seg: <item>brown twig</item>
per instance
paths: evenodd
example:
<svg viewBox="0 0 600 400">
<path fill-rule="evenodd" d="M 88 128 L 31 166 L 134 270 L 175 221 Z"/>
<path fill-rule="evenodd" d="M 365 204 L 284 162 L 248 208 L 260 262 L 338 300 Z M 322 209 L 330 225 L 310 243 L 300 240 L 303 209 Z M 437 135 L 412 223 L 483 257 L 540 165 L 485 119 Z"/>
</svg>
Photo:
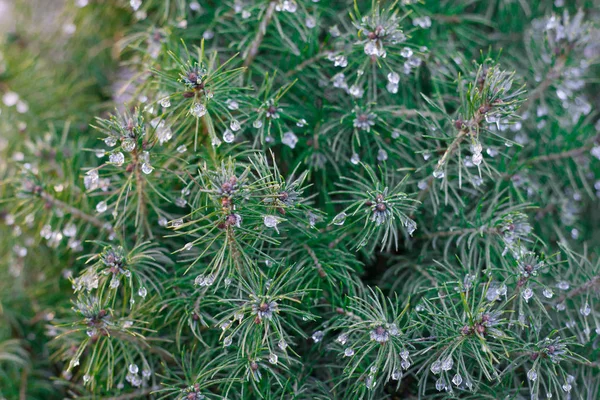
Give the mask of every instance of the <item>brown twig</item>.
<svg viewBox="0 0 600 400">
<path fill-rule="evenodd" d="M 108 224 L 95 217 L 85 213 L 77 208 L 66 203 L 54 197 L 46 192 L 41 192 L 39 196 L 47 202 L 47 203 L 68 213 L 77 218 L 87 222 L 96 227 L 100 229 L 108 231 L 110 235 L 114 232 L 111 226 Z"/>
<path fill-rule="evenodd" d="M 575 297 L 600 284 L 600 275 L 596 275 L 591 279 L 580 286 L 560 296 L 557 300 L 555 304 L 560 304 L 566 300 Z M 552 308 L 551 304 L 546 306 L 547 310 L 548 309 Z"/>
<path fill-rule="evenodd" d="M 308 252 L 313 261 L 318 273 L 321 278 L 325 278 L 327 275 L 322 266 L 314 251 L 307 245 L 303 244 L 304 249 Z"/>
<path fill-rule="evenodd" d="M 286 72 L 285 77 L 288 78 L 303 70 L 306 67 L 316 62 L 329 54 L 329 51 L 320 51 L 316 55 L 308 59 L 307 59 L 299 64 L 294 68 Z"/>
<path fill-rule="evenodd" d="M 245 60 L 244 61 L 243 66 L 246 67 L 250 66 L 258 54 L 258 51 L 266 33 L 267 28 L 270 23 L 272 18 L 275 11 L 276 3 L 275 1 L 271 1 L 268 5 L 264 15 L 260 23 L 255 37 L 249 48 L 244 55 Z"/>
<path fill-rule="evenodd" d="M 113 397 L 106 398 L 106 400 L 121 400 L 138 399 L 150 394 L 155 391 L 156 391 L 161 388 L 158 386 L 152 386 L 154 387 L 147 388 L 131 393 L 129 393 Z"/>
</svg>

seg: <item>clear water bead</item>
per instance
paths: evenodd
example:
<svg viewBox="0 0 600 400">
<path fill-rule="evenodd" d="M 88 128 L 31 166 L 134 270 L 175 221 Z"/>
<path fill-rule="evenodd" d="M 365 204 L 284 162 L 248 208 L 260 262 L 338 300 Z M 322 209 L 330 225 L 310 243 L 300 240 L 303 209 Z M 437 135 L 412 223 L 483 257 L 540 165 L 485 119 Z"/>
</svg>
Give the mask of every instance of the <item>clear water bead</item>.
<svg viewBox="0 0 600 400">
<path fill-rule="evenodd" d="M 109 162 L 117 166 L 119 166 L 123 165 L 124 161 L 124 155 L 120 152 L 116 152 L 118 153 L 114 153 L 109 156 Z"/>
<path fill-rule="evenodd" d="M 353 349 L 351 348 L 346 348 L 344 352 L 344 354 L 346 357 L 350 357 L 354 355 L 355 353 Z"/>
<path fill-rule="evenodd" d="M 316 331 L 312 334 L 312 338 L 315 343 L 316 343 L 320 342 L 323 338 L 324 334 L 323 331 L 318 330 L 320 331 Z"/>
<path fill-rule="evenodd" d="M 365 380 L 365 384 L 368 389 L 372 389 L 376 386 L 376 382 L 374 377 L 371 375 L 369 375 Z"/>
<path fill-rule="evenodd" d="M 402 372 L 396 369 L 394 369 L 391 375 L 391 379 L 397 381 L 402 377 Z"/>
<path fill-rule="evenodd" d="M 411 237 L 416 230 L 417 228 L 417 226 L 416 222 L 410 219 L 408 219 L 404 224 L 406 228 L 407 232 Z"/>
<path fill-rule="evenodd" d="M 284 134 L 282 138 L 282 143 L 287 146 L 293 149 L 294 149 L 298 141 L 298 138 L 293 132 L 289 131 Z"/>
<path fill-rule="evenodd" d="M 463 379 L 461 375 L 457 373 L 452 379 L 452 381 L 456 386 L 460 386 L 463 381 Z"/>
<path fill-rule="evenodd" d="M 8 91 L 3 95 L 2 99 L 3 103 L 8 107 L 12 107 L 12 106 L 16 105 L 19 100 L 19 96 L 16 92 Z"/>
<path fill-rule="evenodd" d="M 193 245 L 193 243 L 191 242 L 189 242 L 184 245 L 183 250 L 188 251 L 192 249 Z"/>
<path fill-rule="evenodd" d="M 583 307 L 580 308 L 580 314 L 586 317 L 590 315 L 591 311 L 591 307 L 590 307 L 589 303 L 586 302 Z"/>
<path fill-rule="evenodd" d="M 401 50 L 400 55 L 405 58 L 409 58 L 413 55 L 413 51 L 411 48 L 405 47 Z"/>
<path fill-rule="evenodd" d="M 145 298 L 147 295 L 147 290 L 144 286 L 140 287 L 138 291 L 138 295 L 143 298 Z"/>
<path fill-rule="evenodd" d="M 270 215 L 266 215 L 268 216 L 264 216 L 263 221 L 265 226 L 271 228 L 275 228 L 277 231 L 277 225 L 279 224 L 279 220 L 277 217 Z"/>
<path fill-rule="evenodd" d="M 278 347 L 283 351 L 285 351 L 288 346 L 287 342 L 283 339 L 280 339 L 278 343 Z"/>
<path fill-rule="evenodd" d="M 547 288 L 543 290 L 543 293 L 544 297 L 548 298 L 548 299 L 552 298 L 554 294 L 553 291 Z"/>
<path fill-rule="evenodd" d="M 148 163 L 143 163 L 141 169 L 144 174 L 148 174 L 152 173 L 152 172 L 154 168 Z"/>
<path fill-rule="evenodd" d="M 344 224 L 347 216 L 347 214 L 343 212 L 337 214 L 332 221 L 334 225 L 336 225 L 340 226 Z"/>
<path fill-rule="evenodd" d="M 109 284 L 110 288 L 112 289 L 116 289 L 120 286 L 120 282 L 118 278 L 114 275 L 113 276 Z"/>
<path fill-rule="evenodd" d="M 442 377 L 440 377 L 436 382 L 435 386 L 438 391 L 442 391 L 446 389 L 447 387 L 447 385 L 445 379 Z"/>
<path fill-rule="evenodd" d="M 527 288 L 522 292 L 522 296 L 525 300 L 527 302 L 532 298 L 534 294 L 532 289 L 531 288 Z"/>
<path fill-rule="evenodd" d="M 269 357 L 269 362 L 274 365 L 277 364 L 278 360 L 278 356 L 276 354 L 272 353 L 271 353 Z"/>
<path fill-rule="evenodd" d="M 263 121 L 258 119 L 253 122 L 253 127 L 257 129 L 261 128 L 263 125 Z"/>
<path fill-rule="evenodd" d="M 404 349 L 399 353 L 400 356 L 403 360 L 407 360 L 409 356 L 409 351 L 405 349 Z"/>
<path fill-rule="evenodd" d="M 241 129 L 241 125 L 240 125 L 239 121 L 235 120 L 232 120 L 230 123 L 230 129 L 234 132 L 235 132 Z"/>
<path fill-rule="evenodd" d="M 227 129 L 226 129 L 223 135 L 223 141 L 227 143 L 231 143 L 235 140 L 235 136 L 233 132 L 231 130 Z"/>
<path fill-rule="evenodd" d="M 360 158 L 358 154 L 357 153 L 353 153 L 350 159 L 350 162 L 355 165 L 356 165 L 360 162 Z"/>
<path fill-rule="evenodd" d="M 104 139 L 104 144 L 105 144 L 109 147 L 115 147 L 117 144 L 117 138 L 113 137 L 114 136 L 110 136 Z"/>
<path fill-rule="evenodd" d="M 142 0 L 130 0 L 130 5 L 133 10 L 136 11 L 140 8 L 142 4 Z"/>
<path fill-rule="evenodd" d="M 132 139 L 126 139 L 122 141 L 122 149 L 127 152 L 130 152 L 134 150 L 136 146 L 136 144 L 134 140 Z"/>
<path fill-rule="evenodd" d="M 229 336 L 225 338 L 223 342 L 224 347 L 229 347 L 232 343 L 232 338 L 233 337 Z"/>
<path fill-rule="evenodd" d="M 238 110 L 239 108 L 239 104 L 236 100 L 230 99 L 226 100 L 226 102 L 227 108 L 233 111 Z"/>
<path fill-rule="evenodd" d="M 388 159 L 388 155 L 386 151 L 383 149 L 379 149 L 378 152 L 377 156 L 377 160 L 381 162 L 385 161 Z"/>
<path fill-rule="evenodd" d="M 532 381 L 535 381 L 537 379 L 538 375 L 535 369 L 531 368 L 527 373 L 527 378 Z"/>
<path fill-rule="evenodd" d="M 106 202 L 102 201 L 98 203 L 96 207 L 96 210 L 98 213 L 102 213 L 106 211 L 107 210 L 107 206 Z"/>
<path fill-rule="evenodd" d="M 132 374 L 137 374 L 139 370 L 138 366 L 135 364 L 130 364 L 128 368 L 129 372 Z"/>
<path fill-rule="evenodd" d="M 165 97 L 160 100 L 160 105 L 164 108 L 169 108 L 171 105 L 170 99 L 169 97 Z"/>
<path fill-rule="evenodd" d="M 435 375 L 439 374 L 441 371 L 442 370 L 441 363 L 440 361 L 435 361 L 430 367 L 430 371 Z"/>
<path fill-rule="evenodd" d="M 437 179 L 442 179 L 444 176 L 445 175 L 443 171 L 441 170 L 436 169 L 433 173 L 433 177 Z"/>
<path fill-rule="evenodd" d="M 341 334 L 337 337 L 336 341 L 343 345 L 345 345 L 346 344 L 348 339 L 348 335 L 344 333 L 342 334 Z"/>
<path fill-rule="evenodd" d="M 185 145 L 181 145 L 176 149 L 179 154 L 183 153 L 187 151 L 187 147 Z"/>
<path fill-rule="evenodd" d="M 398 84 L 400 80 L 400 77 L 398 73 L 394 72 L 390 72 L 387 76 L 388 81 L 393 84 Z"/>
<path fill-rule="evenodd" d="M 356 85 L 352 85 L 349 89 L 349 94 L 353 97 L 357 98 L 361 98 L 364 94 L 364 89 Z"/>
<path fill-rule="evenodd" d="M 453 366 L 453 359 L 452 357 L 448 357 L 442 361 L 441 366 L 442 370 L 447 371 L 451 370 Z"/>
<path fill-rule="evenodd" d="M 206 114 L 207 110 L 205 106 L 200 103 L 196 103 L 191 107 L 190 112 L 190 113 L 194 116 L 198 118 L 202 117 Z"/>
</svg>

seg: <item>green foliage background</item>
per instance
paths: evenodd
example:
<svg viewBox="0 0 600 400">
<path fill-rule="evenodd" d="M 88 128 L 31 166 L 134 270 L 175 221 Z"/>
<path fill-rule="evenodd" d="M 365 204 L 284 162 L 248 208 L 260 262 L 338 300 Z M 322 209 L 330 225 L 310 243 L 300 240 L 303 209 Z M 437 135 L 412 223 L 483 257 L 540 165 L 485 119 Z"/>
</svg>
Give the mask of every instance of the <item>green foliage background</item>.
<svg viewBox="0 0 600 400">
<path fill-rule="evenodd" d="M 95 0 L 48 2 L 19 0 L 11 3 L 11 23 L 0 44 L 0 399 L 114 398 L 214 399 L 505 398 L 600 399 L 599 374 L 600 124 L 598 120 L 599 3 L 593 0 L 285 1 Z"/>
</svg>

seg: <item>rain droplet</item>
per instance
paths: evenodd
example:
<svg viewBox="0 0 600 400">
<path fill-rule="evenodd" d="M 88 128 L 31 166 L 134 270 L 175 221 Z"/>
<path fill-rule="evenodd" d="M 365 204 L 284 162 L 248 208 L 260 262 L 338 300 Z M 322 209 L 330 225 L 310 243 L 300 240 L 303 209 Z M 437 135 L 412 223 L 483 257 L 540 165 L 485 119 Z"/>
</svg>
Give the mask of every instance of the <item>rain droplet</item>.
<svg viewBox="0 0 600 400">
<path fill-rule="evenodd" d="M 278 343 L 278 347 L 282 350 L 285 351 L 288 346 L 287 342 L 283 339 L 280 339 Z"/>
<path fill-rule="evenodd" d="M 205 106 L 199 103 L 196 103 L 191 107 L 190 112 L 191 114 L 198 118 L 202 117 L 206 114 L 207 110 Z"/>
<path fill-rule="evenodd" d="M 231 143 L 235 140 L 235 136 L 233 132 L 231 130 L 227 129 L 226 129 L 223 135 L 223 140 L 227 143 Z"/>
<path fill-rule="evenodd" d="M 457 373 L 452 379 L 452 381 L 456 386 L 460 386 L 463 380 L 461 375 Z"/>
<path fill-rule="evenodd" d="M 589 304 L 589 303 L 586 302 L 584 306 L 580 308 L 580 313 L 584 316 L 589 316 L 591 312 L 591 308 Z"/>
<path fill-rule="evenodd" d="M 143 163 L 141 169 L 143 173 L 148 175 L 149 174 L 153 171 L 154 168 L 148 163 Z"/>
<path fill-rule="evenodd" d="M 341 212 L 335 216 L 332 222 L 333 222 L 333 224 L 340 226 L 344 224 L 346 219 L 347 215 L 345 212 Z"/>
<path fill-rule="evenodd" d="M 135 364 L 130 364 L 128 368 L 129 372 L 132 374 L 137 374 L 139 370 L 138 366 Z"/>
<path fill-rule="evenodd" d="M 112 163 L 117 166 L 121 166 L 124 162 L 124 155 L 120 152 L 116 152 L 118 153 L 111 154 L 109 157 L 109 162 Z"/>
<path fill-rule="evenodd" d="M 164 98 L 160 100 L 160 104 L 163 108 L 167 108 L 171 106 L 171 103 L 169 97 L 164 97 Z"/>
<path fill-rule="evenodd" d="M 312 336 L 313 341 L 316 343 L 320 342 L 323 338 L 324 334 L 323 332 L 319 330 L 320 331 L 315 331 Z"/>
<path fill-rule="evenodd" d="M 235 120 L 232 120 L 230 123 L 230 129 L 234 132 L 235 132 L 241 129 L 241 125 L 240 125 L 239 121 Z"/>
<path fill-rule="evenodd" d="M 283 135 L 282 142 L 283 144 L 293 149 L 294 149 L 298 141 L 298 137 L 292 132 L 287 132 Z"/>
<path fill-rule="evenodd" d="M 102 213 L 106 211 L 107 210 L 107 206 L 106 202 L 102 201 L 98 203 L 96 207 L 96 210 L 98 213 Z"/>
</svg>

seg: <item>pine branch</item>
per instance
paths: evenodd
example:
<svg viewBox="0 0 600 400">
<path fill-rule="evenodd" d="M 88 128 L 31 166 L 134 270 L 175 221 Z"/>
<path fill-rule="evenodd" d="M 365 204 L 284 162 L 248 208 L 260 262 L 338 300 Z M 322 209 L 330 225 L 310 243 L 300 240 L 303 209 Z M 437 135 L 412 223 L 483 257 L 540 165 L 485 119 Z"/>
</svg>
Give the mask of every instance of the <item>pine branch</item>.
<svg viewBox="0 0 600 400">
<path fill-rule="evenodd" d="M 596 275 L 586 282 L 580 286 L 571 290 L 568 292 L 562 295 L 557 299 L 555 304 L 562 304 L 565 300 L 573 298 L 583 293 L 584 293 L 593 288 L 600 285 L 600 275 Z M 549 304 L 546 308 L 549 309 L 553 307 Z"/>
<path fill-rule="evenodd" d="M 327 275 L 325 271 L 323 270 L 322 266 L 315 253 L 308 245 L 304 244 L 303 245 L 304 249 L 308 252 L 313 261 L 315 266 L 317 269 L 318 273 L 321 278 L 325 278 Z"/>
<path fill-rule="evenodd" d="M 45 200 L 48 204 L 52 205 L 72 215 L 77 218 L 87 222 L 96 227 L 102 230 L 106 230 L 109 234 L 113 234 L 114 232 L 113 228 L 108 224 L 104 222 L 93 216 L 87 214 L 77 208 L 70 205 L 60 200 L 55 198 L 47 192 L 41 192 L 40 197 Z"/>
<path fill-rule="evenodd" d="M 153 393 L 154 392 L 160 389 L 160 386 L 151 386 L 153 387 L 143 389 L 138 391 L 121 395 L 114 397 L 109 397 L 105 399 L 107 400 L 123 400 L 138 399 Z"/>
<path fill-rule="evenodd" d="M 555 80 L 559 78 L 562 74 L 565 67 L 568 56 L 568 52 L 558 57 L 556 64 L 552 67 L 548 73 L 540 83 L 530 94 L 526 102 L 522 106 L 520 110 L 521 114 L 525 113 L 534 102 L 542 96 L 551 87 Z"/>
<path fill-rule="evenodd" d="M 244 55 L 245 59 L 243 64 L 246 68 L 250 66 L 258 54 L 260 46 L 266 34 L 266 32 L 275 11 L 276 1 L 270 1 L 267 7 L 264 15 L 260 23 L 255 37 L 249 48 Z"/>
<path fill-rule="evenodd" d="M 136 215 L 136 220 L 140 225 L 141 232 L 145 231 L 144 230 L 144 225 L 150 237 L 152 237 L 152 231 L 148 225 L 147 218 L 147 207 L 145 199 L 146 194 L 145 187 L 145 180 L 141 174 L 141 168 L 138 149 L 136 148 L 133 152 L 134 163 L 133 164 L 133 168 L 135 176 L 137 197 L 138 203 Z"/>
<path fill-rule="evenodd" d="M 563 159 L 568 158 L 573 158 L 581 156 L 585 154 L 591 150 L 595 146 L 597 141 L 600 140 L 600 135 L 595 137 L 593 142 L 577 148 L 562 152 L 535 157 L 531 159 L 526 162 L 528 164 L 534 164 L 541 163 L 549 161 L 554 161 Z"/>
<path fill-rule="evenodd" d="M 433 239 L 443 237 L 448 237 L 461 235 L 465 234 L 478 232 L 482 234 L 485 233 L 494 233 L 492 234 L 498 233 L 497 228 L 481 227 L 477 228 L 466 228 L 454 230 L 433 232 L 428 234 L 421 235 L 416 237 L 416 239 Z"/>
<path fill-rule="evenodd" d="M 308 66 L 309 66 L 317 62 L 328 55 L 331 51 L 319 51 L 316 55 L 303 61 L 294 68 L 285 73 L 285 78 L 289 78 L 302 71 Z"/>
</svg>

